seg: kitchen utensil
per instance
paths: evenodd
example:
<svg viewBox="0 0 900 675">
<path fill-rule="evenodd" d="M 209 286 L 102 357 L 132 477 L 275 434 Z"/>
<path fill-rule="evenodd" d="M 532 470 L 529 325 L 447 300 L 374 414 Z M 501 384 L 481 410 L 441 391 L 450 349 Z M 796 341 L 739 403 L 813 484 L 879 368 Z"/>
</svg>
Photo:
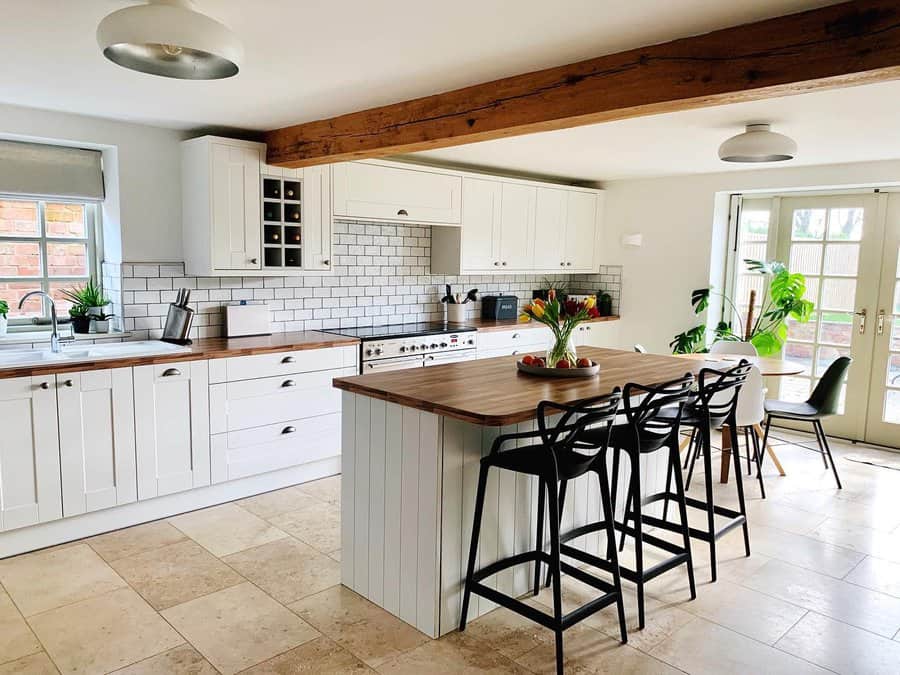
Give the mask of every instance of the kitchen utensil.
<svg viewBox="0 0 900 675">
<path fill-rule="evenodd" d="M 193 342 L 188 338 L 194 317 L 194 310 L 184 305 L 178 304 L 179 302 L 186 302 L 186 293 L 187 289 L 181 289 L 175 302 L 170 303 L 164 328 L 161 340 L 167 342 L 180 345 L 187 345 Z"/>
<path fill-rule="evenodd" d="M 450 298 L 449 299 L 448 302 L 450 303 L 454 303 L 455 299 L 451 291 L 451 286 L 448 284 L 445 285 L 446 293 L 446 297 Z"/>
<path fill-rule="evenodd" d="M 469 302 L 475 302 L 477 299 L 478 288 L 473 288 L 475 289 L 470 289 L 467 293 L 464 303 Z"/>
</svg>

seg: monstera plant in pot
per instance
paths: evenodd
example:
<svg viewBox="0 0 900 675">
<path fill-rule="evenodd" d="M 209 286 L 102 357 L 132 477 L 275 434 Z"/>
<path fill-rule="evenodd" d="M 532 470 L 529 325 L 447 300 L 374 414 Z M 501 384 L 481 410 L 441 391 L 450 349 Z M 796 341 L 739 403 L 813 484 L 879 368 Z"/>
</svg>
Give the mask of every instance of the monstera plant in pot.
<svg viewBox="0 0 900 675">
<path fill-rule="evenodd" d="M 0 299 L 0 337 L 5 336 L 7 332 L 8 320 L 8 314 L 9 310 L 8 303 L 4 300 Z"/>
<path fill-rule="evenodd" d="M 788 333 L 787 322 L 790 318 L 800 323 L 809 322 L 814 308 L 813 303 L 805 299 L 806 280 L 803 274 L 790 272 L 782 262 L 745 259 L 746 268 L 767 278 L 762 299 L 756 310 L 755 293 L 751 289 L 747 304 L 749 308 L 747 315 L 743 316 L 732 300 L 723 294 L 715 294 L 722 298 L 727 308 L 726 314 L 735 317 L 732 321 L 721 321 L 713 328 L 714 342 L 725 341 L 743 341 L 752 343 L 761 356 L 777 355 L 783 347 Z M 707 324 L 700 324 L 676 335 L 670 344 L 675 354 L 709 351 L 706 344 Z M 707 309 L 712 292 L 709 287 L 692 291 L 691 301 L 696 315 Z"/>
</svg>

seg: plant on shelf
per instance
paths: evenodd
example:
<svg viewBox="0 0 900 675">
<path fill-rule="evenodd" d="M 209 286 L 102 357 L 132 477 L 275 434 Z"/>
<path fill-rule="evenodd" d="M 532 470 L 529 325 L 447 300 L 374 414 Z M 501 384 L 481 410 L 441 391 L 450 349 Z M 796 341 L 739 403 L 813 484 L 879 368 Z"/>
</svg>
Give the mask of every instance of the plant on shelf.
<svg viewBox="0 0 900 675">
<path fill-rule="evenodd" d="M 84 334 L 89 332 L 91 317 L 88 315 L 86 306 L 79 304 L 74 304 L 68 311 L 71 321 L 72 329 L 74 333 Z"/>
<path fill-rule="evenodd" d="M 111 300 L 105 296 L 102 285 L 94 281 L 92 276 L 83 286 L 66 289 L 61 291 L 62 296 L 77 306 L 85 308 L 85 315 L 96 315 L 102 313 L 103 308 L 111 304 Z"/>
<path fill-rule="evenodd" d="M 0 299 L 0 336 L 4 336 L 7 332 L 8 318 L 9 307 L 7 301 Z"/>
<path fill-rule="evenodd" d="M 596 315 L 596 297 L 589 296 L 580 302 L 569 300 L 562 302 L 558 299 L 554 289 L 549 289 L 547 301 L 537 298 L 525 306 L 520 317 L 521 322 L 535 320 L 549 327 L 553 335 L 546 356 L 546 366 L 552 368 L 565 368 L 576 367 L 577 361 L 572 334 L 577 325 Z"/>
<path fill-rule="evenodd" d="M 554 280 L 548 277 L 543 277 L 541 284 L 541 289 L 537 290 L 533 292 L 533 298 L 539 298 L 547 302 L 551 291 L 555 293 L 555 297 L 561 301 L 565 301 L 569 291 L 568 281 L 564 280 Z"/>
<path fill-rule="evenodd" d="M 780 353 L 787 337 L 787 322 L 790 317 L 799 323 L 809 322 L 815 305 L 804 297 L 806 290 L 806 280 L 803 274 L 790 272 L 782 262 L 744 259 L 747 269 L 766 277 L 767 281 L 758 313 L 754 316 L 756 291 L 750 290 L 747 316 L 743 317 L 733 301 L 723 294 L 715 293 L 723 300 L 738 323 L 736 328 L 733 321 L 721 321 L 713 328 L 714 342 L 725 341 L 741 341 L 753 343 L 761 357 Z M 701 324 L 676 335 L 670 345 L 676 354 L 708 351 L 706 344 L 707 324 Z M 696 315 L 707 309 L 712 292 L 709 287 L 692 291 L 691 300 Z"/>
<path fill-rule="evenodd" d="M 115 314 L 107 314 L 101 311 L 100 314 L 92 315 L 90 317 L 93 321 L 94 329 L 96 333 L 109 333 L 109 325 L 110 319 L 114 318 Z"/>
</svg>

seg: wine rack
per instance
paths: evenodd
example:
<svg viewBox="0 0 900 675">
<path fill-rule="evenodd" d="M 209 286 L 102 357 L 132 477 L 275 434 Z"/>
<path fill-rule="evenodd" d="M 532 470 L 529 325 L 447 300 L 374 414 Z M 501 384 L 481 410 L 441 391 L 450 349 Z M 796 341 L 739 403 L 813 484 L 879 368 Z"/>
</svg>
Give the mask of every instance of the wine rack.
<svg viewBox="0 0 900 675">
<path fill-rule="evenodd" d="M 302 268 L 303 222 L 302 181 L 269 175 L 262 175 L 263 251 L 263 269 Z"/>
</svg>

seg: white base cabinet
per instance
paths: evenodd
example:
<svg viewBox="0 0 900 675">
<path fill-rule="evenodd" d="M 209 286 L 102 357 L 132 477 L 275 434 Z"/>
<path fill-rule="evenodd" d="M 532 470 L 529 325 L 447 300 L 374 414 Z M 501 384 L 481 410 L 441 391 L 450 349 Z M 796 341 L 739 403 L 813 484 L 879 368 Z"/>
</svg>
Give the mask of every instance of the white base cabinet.
<svg viewBox="0 0 900 675">
<path fill-rule="evenodd" d="M 135 442 L 135 414 L 131 368 L 119 368 L 56 375 L 56 381 L 63 504 L 63 516 L 68 517 L 132 502 L 137 499 Z"/>
<path fill-rule="evenodd" d="M 138 492 L 141 500 L 204 486 L 210 484 L 208 361 L 194 361 L 171 364 L 140 366 L 134 368 L 134 403 L 138 413 L 136 423 Z"/>
<path fill-rule="evenodd" d="M 27 377 L 0 380 L 0 418 L 3 428 L 0 450 L 0 529 L 5 531 L 58 519 L 62 517 L 61 480 L 57 418 L 55 376 Z"/>
</svg>

